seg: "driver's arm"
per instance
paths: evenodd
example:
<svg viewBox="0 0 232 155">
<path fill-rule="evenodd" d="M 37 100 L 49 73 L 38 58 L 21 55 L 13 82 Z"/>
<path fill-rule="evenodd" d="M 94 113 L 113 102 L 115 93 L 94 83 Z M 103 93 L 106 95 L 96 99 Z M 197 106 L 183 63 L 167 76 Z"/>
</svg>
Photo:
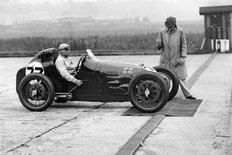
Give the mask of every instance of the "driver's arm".
<svg viewBox="0 0 232 155">
<path fill-rule="evenodd" d="M 55 63 L 57 69 L 61 75 L 63 77 L 68 81 L 72 82 L 76 84 L 79 84 L 80 82 L 81 81 L 77 79 L 69 73 L 65 65 L 65 64 L 64 60 L 57 60 Z"/>
</svg>

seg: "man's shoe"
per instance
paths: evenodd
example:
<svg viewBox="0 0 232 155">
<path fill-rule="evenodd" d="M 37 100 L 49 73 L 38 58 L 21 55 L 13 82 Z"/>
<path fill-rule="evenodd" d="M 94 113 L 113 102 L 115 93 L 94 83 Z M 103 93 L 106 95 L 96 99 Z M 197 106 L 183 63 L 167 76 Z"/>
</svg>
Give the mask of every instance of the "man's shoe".
<svg viewBox="0 0 232 155">
<path fill-rule="evenodd" d="M 191 100 L 196 100 L 196 97 L 195 97 L 191 95 L 185 98 Z"/>
</svg>

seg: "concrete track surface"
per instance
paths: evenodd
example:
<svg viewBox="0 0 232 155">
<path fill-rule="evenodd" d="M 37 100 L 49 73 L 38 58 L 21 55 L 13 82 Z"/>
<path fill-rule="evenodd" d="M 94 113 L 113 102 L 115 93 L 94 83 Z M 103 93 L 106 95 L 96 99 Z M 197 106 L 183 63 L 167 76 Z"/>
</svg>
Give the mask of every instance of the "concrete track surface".
<svg viewBox="0 0 232 155">
<path fill-rule="evenodd" d="M 47 110 L 43 112 L 30 112 L 21 105 L 15 90 L 15 79 L 17 70 L 27 64 L 31 58 L 0 58 L 0 124 L 0 132 L 1 154 L 49 154 L 62 155 L 66 154 L 95 155 L 112 155 L 117 153 L 122 147 L 152 116 L 120 116 L 133 105 L 128 102 L 117 103 L 83 102 L 79 102 L 55 103 Z M 209 65 L 202 73 L 191 89 L 192 93 L 198 98 L 204 99 L 194 117 L 165 117 L 155 130 L 147 137 L 135 153 L 137 155 L 188 155 L 205 155 L 209 154 L 216 155 L 228 155 L 232 154 L 232 73 L 232 54 L 218 54 Z M 103 56 L 98 58 L 103 59 L 136 63 L 143 63 L 148 66 L 153 66 L 158 65 L 159 56 L 147 55 L 149 56 Z M 188 72 L 189 77 L 212 55 L 207 54 L 203 55 L 189 55 L 187 59 Z M 79 56 L 72 59 L 77 63 Z M 178 93 L 178 97 L 182 97 L 182 93 Z"/>
</svg>

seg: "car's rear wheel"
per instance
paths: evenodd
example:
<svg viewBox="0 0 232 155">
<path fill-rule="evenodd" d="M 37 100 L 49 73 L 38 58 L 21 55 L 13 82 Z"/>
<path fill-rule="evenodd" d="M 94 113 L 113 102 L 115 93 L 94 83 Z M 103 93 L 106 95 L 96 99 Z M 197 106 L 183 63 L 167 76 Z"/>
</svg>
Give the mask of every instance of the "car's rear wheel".
<svg viewBox="0 0 232 155">
<path fill-rule="evenodd" d="M 168 101 L 175 97 L 178 91 L 179 87 L 179 82 L 174 72 L 171 70 L 165 67 L 160 66 L 157 66 L 153 67 L 157 72 L 161 74 L 161 77 L 162 75 L 168 87 L 169 92 L 169 96 Z"/>
<path fill-rule="evenodd" d="M 143 73 L 145 72 L 138 74 L 131 80 L 129 87 L 129 98 L 133 106 L 142 112 L 155 112 L 161 109 L 166 103 L 168 99 L 168 90 L 164 80 L 161 76 L 156 73 L 149 72 Z"/>
<path fill-rule="evenodd" d="M 18 91 L 19 98 L 21 102 L 24 107 L 31 111 L 41 111 L 45 110 L 52 104 L 54 97 L 54 92 L 55 92 L 53 84 L 49 78 L 45 75 L 36 73 L 31 73 L 33 74 L 29 74 L 23 78 L 19 84 Z"/>
</svg>

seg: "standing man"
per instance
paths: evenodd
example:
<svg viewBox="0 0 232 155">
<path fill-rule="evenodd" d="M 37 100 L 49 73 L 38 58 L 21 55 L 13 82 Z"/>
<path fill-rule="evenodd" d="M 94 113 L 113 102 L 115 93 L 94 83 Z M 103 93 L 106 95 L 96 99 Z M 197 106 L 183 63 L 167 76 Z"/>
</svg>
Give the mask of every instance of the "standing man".
<svg viewBox="0 0 232 155">
<path fill-rule="evenodd" d="M 182 28 L 178 27 L 176 24 L 176 18 L 174 17 L 168 17 L 165 22 L 166 27 L 161 29 L 158 40 L 156 42 L 156 46 L 161 52 L 160 61 L 160 65 L 163 66 L 167 67 L 173 70 L 179 80 L 180 86 L 185 97 L 187 99 L 195 100 L 196 98 L 191 95 L 186 78 L 187 76 L 187 70 L 186 66 L 185 59 L 187 55 L 187 47 L 185 35 Z"/>
<path fill-rule="evenodd" d="M 63 43 L 64 44 L 60 44 L 59 49 L 58 47 L 59 54 L 58 58 L 56 60 L 55 65 L 61 76 L 66 79 L 66 80 L 74 83 L 78 86 L 82 85 L 83 83 L 82 81 L 77 79 L 74 77 L 76 70 L 76 68 L 73 63 L 70 57 L 69 56 L 71 51 L 70 50 L 70 45 Z"/>
</svg>

